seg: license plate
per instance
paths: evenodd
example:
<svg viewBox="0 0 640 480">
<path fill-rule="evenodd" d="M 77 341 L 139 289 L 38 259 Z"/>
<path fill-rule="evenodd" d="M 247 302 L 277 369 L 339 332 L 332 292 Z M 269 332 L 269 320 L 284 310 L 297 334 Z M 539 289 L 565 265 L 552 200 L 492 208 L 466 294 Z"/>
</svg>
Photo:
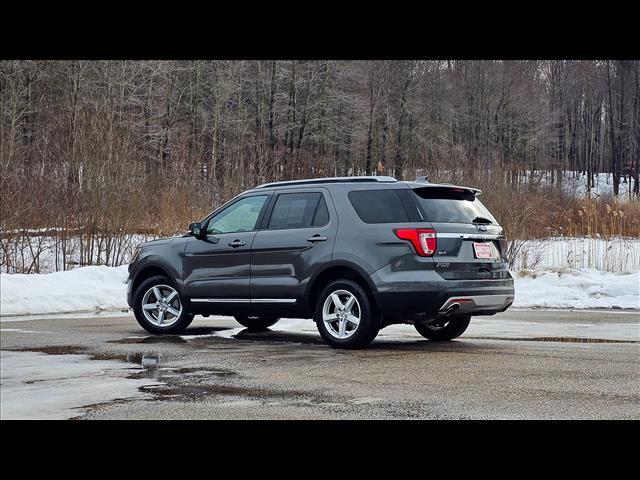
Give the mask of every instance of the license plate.
<svg viewBox="0 0 640 480">
<path fill-rule="evenodd" d="M 475 258 L 485 258 L 489 259 L 493 258 L 492 250 L 490 243 L 474 243 L 473 245 L 475 253 Z"/>
</svg>

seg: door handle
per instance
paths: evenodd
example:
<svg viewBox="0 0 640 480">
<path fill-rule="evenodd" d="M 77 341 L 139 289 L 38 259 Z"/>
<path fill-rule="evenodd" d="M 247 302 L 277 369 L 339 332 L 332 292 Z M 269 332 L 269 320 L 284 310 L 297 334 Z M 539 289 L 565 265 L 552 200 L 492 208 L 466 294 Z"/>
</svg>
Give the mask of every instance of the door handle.
<svg viewBox="0 0 640 480">
<path fill-rule="evenodd" d="M 227 244 L 230 246 L 234 248 L 247 245 L 246 244 L 246 242 L 237 239 Z"/>
<path fill-rule="evenodd" d="M 308 242 L 316 243 L 317 242 L 326 241 L 327 239 L 327 237 L 325 236 L 321 236 L 318 234 L 315 235 L 307 239 Z"/>
</svg>

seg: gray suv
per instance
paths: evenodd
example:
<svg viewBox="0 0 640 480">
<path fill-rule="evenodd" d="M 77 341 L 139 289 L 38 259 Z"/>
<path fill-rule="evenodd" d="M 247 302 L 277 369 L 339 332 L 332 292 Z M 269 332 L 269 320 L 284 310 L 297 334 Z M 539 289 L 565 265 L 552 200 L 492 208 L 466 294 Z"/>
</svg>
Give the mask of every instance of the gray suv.
<svg viewBox="0 0 640 480">
<path fill-rule="evenodd" d="M 283 317 L 313 318 L 323 339 L 333 348 L 360 348 L 372 342 L 381 328 L 394 323 L 412 323 L 420 334 L 433 341 L 451 340 L 461 335 L 469 325 L 471 315 L 490 315 L 506 310 L 514 301 L 513 281 L 504 255 L 506 243 L 503 229 L 477 197 L 480 190 L 446 184 L 432 184 L 421 178 L 409 183 L 389 177 L 345 177 L 270 183 L 251 189 L 227 202 L 198 223 L 192 223 L 184 236 L 141 243 L 129 268 L 128 301 L 141 327 L 154 334 L 182 332 L 197 315 L 233 315 L 246 329 L 265 330 Z"/>
</svg>

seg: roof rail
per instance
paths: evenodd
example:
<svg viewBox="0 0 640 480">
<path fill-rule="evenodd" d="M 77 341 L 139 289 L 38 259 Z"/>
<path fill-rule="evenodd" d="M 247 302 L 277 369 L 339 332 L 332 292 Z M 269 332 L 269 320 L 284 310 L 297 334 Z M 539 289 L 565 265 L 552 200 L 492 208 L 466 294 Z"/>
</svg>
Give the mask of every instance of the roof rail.
<svg viewBox="0 0 640 480">
<path fill-rule="evenodd" d="M 353 176 L 349 177 L 335 177 L 297 180 L 291 181 L 284 181 L 267 183 L 260 185 L 254 188 L 263 188 L 281 186 L 315 184 L 338 183 L 361 182 L 398 182 L 395 178 L 388 176 Z"/>
</svg>

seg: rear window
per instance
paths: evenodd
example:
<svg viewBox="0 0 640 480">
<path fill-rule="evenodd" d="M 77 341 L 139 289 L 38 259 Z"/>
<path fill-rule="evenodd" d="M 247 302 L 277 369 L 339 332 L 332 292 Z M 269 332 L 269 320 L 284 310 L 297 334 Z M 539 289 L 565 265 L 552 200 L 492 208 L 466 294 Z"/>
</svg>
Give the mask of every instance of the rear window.
<svg viewBox="0 0 640 480">
<path fill-rule="evenodd" d="M 395 190 L 368 190 L 366 191 L 353 191 L 348 194 L 351 203 L 359 216 L 365 223 L 385 223 L 408 222 L 409 218 L 400 198 Z"/>
<path fill-rule="evenodd" d="M 426 220 L 430 222 L 443 223 L 472 223 L 475 219 L 480 223 L 489 223 L 498 224 L 495 219 L 475 195 L 471 191 L 460 189 L 433 187 L 427 187 L 413 190 L 422 209 Z M 482 218 L 488 220 L 483 222 Z"/>
</svg>

